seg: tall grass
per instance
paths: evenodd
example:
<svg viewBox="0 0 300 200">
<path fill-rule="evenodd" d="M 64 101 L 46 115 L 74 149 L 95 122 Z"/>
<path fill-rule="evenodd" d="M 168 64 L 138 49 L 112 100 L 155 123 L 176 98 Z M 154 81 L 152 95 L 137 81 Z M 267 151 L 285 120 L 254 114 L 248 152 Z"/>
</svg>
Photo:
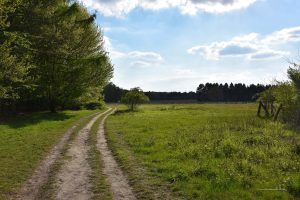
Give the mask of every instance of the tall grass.
<svg viewBox="0 0 300 200">
<path fill-rule="evenodd" d="M 116 147 L 115 153 L 121 161 L 126 159 L 123 153 L 129 149 L 134 157 L 141 161 L 141 167 L 145 168 L 152 176 L 171 186 L 172 190 L 181 193 L 181 198 L 190 199 L 293 199 L 299 195 L 299 187 L 297 190 L 297 181 L 300 169 L 300 153 L 299 149 L 300 139 L 299 134 L 282 124 L 255 117 L 256 105 L 252 104 L 203 104 L 201 105 L 151 105 L 143 106 L 139 112 L 130 113 L 126 112 L 115 113 L 107 122 L 108 135 L 112 144 L 120 139 L 124 140 L 126 145 Z"/>
</svg>

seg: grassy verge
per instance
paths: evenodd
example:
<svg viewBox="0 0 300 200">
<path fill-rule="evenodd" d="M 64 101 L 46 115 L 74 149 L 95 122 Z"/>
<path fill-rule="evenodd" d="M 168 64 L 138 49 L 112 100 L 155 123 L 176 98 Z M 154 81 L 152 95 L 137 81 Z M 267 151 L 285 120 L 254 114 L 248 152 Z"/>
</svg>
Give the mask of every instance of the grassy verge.
<svg viewBox="0 0 300 200">
<path fill-rule="evenodd" d="M 156 199 L 171 199 L 173 200 L 180 199 L 181 193 L 171 187 L 172 185 L 167 182 L 162 181 L 159 177 L 153 176 L 149 170 L 146 170 L 141 159 L 138 159 L 135 155 L 126 139 L 122 133 L 118 131 L 120 127 L 120 123 L 115 123 L 111 124 L 109 117 L 105 127 L 106 131 L 107 141 L 111 149 L 122 169 L 128 177 L 130 185 L 132 186 L 134 194 L 136 195 L 137 199 L 143 199 L 147 200 Z M 114 106 L 118 108 L 118 112 L 111 117 L 113 118 L 121 113 L 125 112 L 126 107 L 118 105 Z M 126 124 L 126 121 L 119 121 L 123 124 Z M 115 125 L 118 127 L 113 128 Z"/>
<path fill-rule="evenodd" d="M 108 143 L 112 151 L 120 166 L 125 173 L 129 180 L 129 184 L 132 186 L 134 194 L 136 195 L 137 199 L 151 200 L 154 199 L 171 199 L 173 200 L 180 199 L 178 192 L 174 190 L 172 194 L 171 189 L 172 191 L 171 185 L 166 182 L 162 182 L 160 178 L 153 176 L 144 167 L 141 160 L 137 159 L 125 139 L 120 133 L 114 132 L 110 132 L 107 137 Z"/>
<path fill-rule="evenodd" d="M 129 176 L 135 191 L 145 191 L 154 194 L 147 196 L 142 192 L 138 193 L 140 198 L 147 199 L 155 199 L 155 192 L 160 193 L 160 187 L 171 188 L 174 195 L 184 199 L 296 199 L 300 165 L 299 147 L 300 135 L 282 124 L 260 119 L 255 117 L 256 105 L 252 104 L 204 104 L 200 105 L 151 105 L 143 106 L 139 112 L 130 113 L 120 112 L 110 117 L 107 122 L 107 131 L 110 145 L 125 170 Z M 138 184 L 144 180 L 147 184 Z"/>
<path fill-rule="evenodd" d="M 104 116 L 101 116 L 95 123 L 92 127 L 89 137 L 88 142 L 90 149 L 88 153 L 88 161 L 90 166 L 92 170 L 92 174 L 91 174 L 90 178 L 92 185 L 92 190 L 94 195 L 93 198 L 95 200 L 112 200 L 112 195 L 111 193 L 109 184 L 107 183 L 105 175 L 103 173 L 103 164 L 102 162 L 100 153 L 97 148 L 97 134 L 99 126 Z"/>
<path fill-rule="evenodd" d="M 18 192 L 18 191 L 22 185 L 32 173 L 42 159 L 46 156 L 49 151 L 56 143 L 59 139 L 72 124 L 79 119 L 95 112 L 96 111 L 90 111 L 85 110 L 81 111 L 67 111 L 51 114 L 53 113 L 36 113 L 26 117 L 22 117 L 9 121 L 0 123 L 0 195 L 0 199 L 4 199 L 8 196 L 10 196 Z"/>
</svg>

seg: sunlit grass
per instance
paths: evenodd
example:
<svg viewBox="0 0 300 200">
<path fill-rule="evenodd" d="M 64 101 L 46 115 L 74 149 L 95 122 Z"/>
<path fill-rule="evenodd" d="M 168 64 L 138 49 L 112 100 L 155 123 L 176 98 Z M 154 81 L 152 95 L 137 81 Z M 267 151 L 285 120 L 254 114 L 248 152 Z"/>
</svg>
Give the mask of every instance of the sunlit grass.
<svg viewBox="0 0 300 200">
<path fill-rule="evenodd" d="M 299 143 L 300 138 L 298 133 L 281 124 L 255 117 L 257 105 L 251 104 L 203 104 L 199 105 L 152 105 L 142 106 L 139 112 L 119 112 L 108 119 L 107 126 L 109 139 L 115 153 L 130 176 L 138 176 L 130 171 L 130 157 L 135 157 L 154 180 L 160 180 L 174 192 L 181 194 L 180 198 L 197 199 L 293 199 L 292 194 L 286 191 L 299 175 L 300 168 Z M 140 178 L 135 177 L 136 183 Z M 137 183 L 134 187 L 139 187 Z"/>
</svg>

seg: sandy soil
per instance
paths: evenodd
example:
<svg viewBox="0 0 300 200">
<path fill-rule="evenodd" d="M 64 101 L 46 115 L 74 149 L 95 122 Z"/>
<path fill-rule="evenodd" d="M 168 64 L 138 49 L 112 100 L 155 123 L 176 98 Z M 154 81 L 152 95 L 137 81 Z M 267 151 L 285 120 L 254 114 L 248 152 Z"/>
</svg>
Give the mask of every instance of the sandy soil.
<svg viewBox="0 0 300 200">
<path fill-rule="evenodd" d="M 105 176 L 106 175 L 111 187 L 111 191 L 113 195 L 113 199 L 118 200 L 135 200 L 136 198 L 133 193 L 132 190 L 129 185 L 127 180 L 122 171 L 118 165 L 112 153 L 107 144 L 107 139 L 106 141 L 104 126 L 106 118 L 110 115 L 106 115 L 103 119 L 100 125 L 97 136 L 97 147 L 101 154 L 101 158 L 104 166 L 103 172 Z"/>
<path fill-rule="evenodd" d="M 63 149 L 70 137 L 70 136 L 80 123 L 81 121 L 90 116 L 87 116 L 78 121 L 76 124 L 69 129 L 67 131 L 57 144 L 56 144 L 46 157 L 40 164 L 34 172 L 32 176 L 26 181 L 17 197 L 16 197 L 12 199 L 25 200 L 31 200 L 35 198 L 39 191 L 42 186 L 47 182 L 51 168 L 55 162 L 60 156 Z"/>
<path fill-rule="evenodd" d="M 70 148 L 68 150 L 66 154 L 67 159 L 64 162 L 60 170 L 57 174 L 55 185 L 57 189 L 55 195 L 54 193 L 54 198 L 60 200 L 80 200 L 91 199 L 92 195 L 93 195 L 90 189 L 91 187 L 89 180 L 89 174 L 92 172 L 87 160 L 88 158 L 88 153 L 89 147 L 87 143 L 88 136 L 92 126 L 98 118 L 105 114 L 110 111 L 109 110 L 104 113 L 100 114 L 95 117 L 80 131 L 74 141 L 70 144 Z"/>
</svg>

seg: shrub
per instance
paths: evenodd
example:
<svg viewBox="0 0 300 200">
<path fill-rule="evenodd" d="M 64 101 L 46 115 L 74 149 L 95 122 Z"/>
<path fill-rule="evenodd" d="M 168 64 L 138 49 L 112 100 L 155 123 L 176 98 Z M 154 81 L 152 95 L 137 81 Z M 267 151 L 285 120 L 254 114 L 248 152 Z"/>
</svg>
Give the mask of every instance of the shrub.
<svg viewBox="0 0 300 200">
<path fill-rule="evenodd" d="M 261 93 L 260 92 L 260 97 L 258 100 L 265 102 L 274 102 L 282 105 L 282 111 L 280 115 L 280 119 L 285 122 L 297 125 L 298 127 L 300 124 L 300 65 L 295 63 L 292 63 L 293 66 L 288 69 L 287 73 L 290 80 L 289 81 L 281 82 L 277 82 L 277 85 L 276 85 Z"/>
<path fill-rule="evenodd" d="M 137 107 L 137 105 L 144 103 L 149 102 L 149 98 L 145 95 L 141 89 L 137 87 L 138 88 L 133 88 L 129 91 L 122 97 L 121 102 L 122 103 L 128 106 L 129 110 L 132 111 L 136 109 Z"/>
<path fill-rule="evenodd" d="M 101 106 L 101 103 L 97 102 L 93 102 L 85 104 L 85 106 L 84 107 L 89 110 L 95 110 L 99 108 L 101 108 L 102 104 Z"/>
<path fill-rule="evenodd" d="M 300 197 L 300 176 L 297 177 L 289 183 L 288 187 L 287 189 L 289 193 L 296 197 Z"/>
<path fill-rule="evenodd" d="M 280 82 L 276 87 L 272 88 L 272 92 L 275 98 L 277 103 L 282 104 L 282 108 L 281 119 L 285 122 L 296 123 L 298 117 L 297 115 L 299 106 L 298 95 L 294 86 L 291 82 Z"/>
</svg>

